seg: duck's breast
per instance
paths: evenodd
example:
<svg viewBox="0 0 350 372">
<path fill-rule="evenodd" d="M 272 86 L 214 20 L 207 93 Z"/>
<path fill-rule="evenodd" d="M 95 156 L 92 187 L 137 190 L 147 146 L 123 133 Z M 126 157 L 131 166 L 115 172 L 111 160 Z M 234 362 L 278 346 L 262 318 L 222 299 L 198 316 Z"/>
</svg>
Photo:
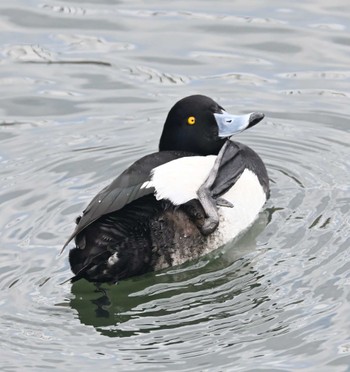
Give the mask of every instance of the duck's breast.
<svg viewBox="0 0 350 372">
<path fill-rule="evenodd" d="M 176 226 L 180 234 L 177 234 L 176 240 L 183 240 L 179 244 L 179 250 L 174 249 L 172 253 L 173 257 L 172 264 L 180 264 L 189 259 L 195 258 L 199 255 L 205 254 L 216 249 L 232 240 L 249 227 L 257 217 L 262 207 L 266 201 L 266 194 L 263 189 L 256 174 L 247 168 L 245 168 L 240 176 L 233 186 L 224 194 L 221 197 L 233 204 L 233 208 L 225 207 L 218 207 L 219 215 L 219 226 L 212 234 L 207 237 L 202 236 L 201 241 L 201 248 L 197 247 L 199 241 L 197 234 L 193 234 L 194 245 L 191 241 L 191 234 L 183 233 L 184 237 L 179 239 L 182 231 L 185 231 L 184 226 L 179 228 L 180 222 L 178 222 Z M 155 189 L 156 196 L 157 200 L 166 199 L 170 201 L 175 205 L 180 205 L 185 203 L 192 199 L 197 198 L 197 191 L 207 178 L 214 164 L 216 156 L 193 156 L 189 158 L 180 158 L 160 166 L 154 169 L 151 184 Z M 178 254 L 182 250 L 180 246 L 184 244 L 184 240 L 188 242 L 184 245 L 191 248 L 186 250 L 188 253 L 188 258 L 184 253 Z M 178 242 L 174 241 L 172 246 L 176 246 Z"/>
<path fill-rule="evenodd" d="M 216 157 L 215 155 L 211 155 L 207 156 L 199 156 L 183 157 L 169 162 L 155 168 L 152 172 L 151 181 L 145 184 L 146 187 L 154 187 L 157 200 L 167 199 L 175 205 L 180 205 L 185 203 L 192 199 L 197 198 L 197 191 L 207 178 L 214 164 Z"/>
<path fill-rule="evenodd" d="M 219 225 L 216 231 L 208 236 L 206 244 L 207 245 L 206 249 L 209 251 L 217 248 L 232 240 L 249 227 L 255 220 L 266 201 L 266 194 L 263 189 L 257 176 L 250 170 L 246 168 L 237 181 L 222 197 L 234 205 L 232 208 L 224 207 L 219 207 Z"/>
</svg>

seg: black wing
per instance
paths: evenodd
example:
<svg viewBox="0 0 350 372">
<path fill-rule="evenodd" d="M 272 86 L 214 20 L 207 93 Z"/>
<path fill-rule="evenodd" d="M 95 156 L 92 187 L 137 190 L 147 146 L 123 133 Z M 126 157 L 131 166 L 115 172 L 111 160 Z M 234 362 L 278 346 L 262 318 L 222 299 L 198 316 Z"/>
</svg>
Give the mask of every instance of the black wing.
<svg viewBox="0 0 350 372">
<path fill-rule="evenodd" d="M 228 140 L 229 141 L 224 153 L 222 154 L 222 158 L 219 167 L 218 173 L 212 186 L 211 187 L 211 193 L 214 198 L 218 198 L 227 191 L 234 185 L 241 175 L 246 167 L 246 163 L 243 151 L 242 150 L 241 144 L 233 142 Z"/>
<path fill-rule="evenodd" d="M 147 187 L 146 183 L 151 179 L 151 171 L 158 166 L 181 157 L 196 155 L 191 153 L 175 151 L 163 151 L 148 155 L 138 160 L 122 173 L 109 185 L 102 190 L 94 197 L 81 216 L 74 231 L 63 246 L 62 251 L 74 237 L 86 228 L 90 224 L 98 219 L 102 216 L 120 209 L 131 202 L 143 196 L 154 192 L 154 187 Z"/>
<path fill-rule="evenodd" d="M 245 145 L 238 142 L 234 142 L 230 141 L 222 157 L 217 176 L 211 188 L 210 189 L 213 197 L 218 198 L 232 187 L 238 180 L 245 169 L 248 169 L 254 172 L 257 176 L 267 196 L 269 193 L 269 180 L 265 165 L 259 156 L 252 149 Z"/>
</svg>

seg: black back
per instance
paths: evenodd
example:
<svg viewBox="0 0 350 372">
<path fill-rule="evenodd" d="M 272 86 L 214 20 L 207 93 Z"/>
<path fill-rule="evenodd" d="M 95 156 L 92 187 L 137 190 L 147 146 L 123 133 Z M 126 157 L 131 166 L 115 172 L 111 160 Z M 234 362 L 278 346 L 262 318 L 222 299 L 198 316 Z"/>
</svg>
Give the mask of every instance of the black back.
<svg viewBox="0 0 350 372">
<path fill-rule="evenodd" d="M 77 221 L 77 225 L 74 231 L 63 246 L 63 250 L 72 239 L 93 222 L 102 216 L 116 211 L 121 209 L 126 205 L 137 199 L 149 194 L 153 194 L 154 190 L 152 187 L 140 187 L 150 180 L 152 169 L 170 161 L 185 156 L 191 156 L 196 155 L 187 152 L 177 151 L 164 151 L 148 155 L 138 160 L 117 177 L 113 182 L 98 193 L 92 200 L 83 212 L 82 216 Z"/>
</svg>

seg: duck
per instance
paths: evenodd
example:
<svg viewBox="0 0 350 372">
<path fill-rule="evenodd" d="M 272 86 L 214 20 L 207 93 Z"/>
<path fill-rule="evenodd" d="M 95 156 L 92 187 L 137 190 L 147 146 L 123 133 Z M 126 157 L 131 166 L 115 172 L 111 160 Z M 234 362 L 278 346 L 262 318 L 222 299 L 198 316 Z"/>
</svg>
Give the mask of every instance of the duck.
<svg viewBox="0 0 350 372">
<path fill-rule="evenodd" d="M 267 170 L 260 156 L 248 146 L 232 140 L 232 136 L 256 125 L 265 117 L 260 111 L 241 115 L 230 114 L 211 98 L 200 94 L 182 98 L 170 110 L 165 121 L 159 143 L 159 151 L 146 155 L 135 162 L 96 195 L 77 219 L 75 229 L 64 245 L 64 250 L 74 238 L 75 246 L 69 250 L 69 263 L 74 276 L 68 279 L 73 283 L 81 279 L 96 283 L 115 283 L 134 276 L 183 264 L 187 261 L 197 259 L 235 239 L 252 225 L 268 198 L 270 190 Z"/>
</svg>

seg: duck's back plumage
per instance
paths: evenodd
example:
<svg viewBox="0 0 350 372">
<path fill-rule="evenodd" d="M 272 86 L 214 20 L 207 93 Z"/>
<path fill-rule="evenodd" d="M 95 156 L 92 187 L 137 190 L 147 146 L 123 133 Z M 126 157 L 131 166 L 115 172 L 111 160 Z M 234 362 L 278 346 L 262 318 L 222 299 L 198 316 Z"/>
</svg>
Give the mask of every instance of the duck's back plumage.
<svg viewBox="0 0 350 372">
<path fill-rule="evenodd" d="M 164 151 L 161 153 L 157 152 L 146 156 L 138 160 L 117 177 L 113 182 L 99 192 L 92 200 L 83 212 L 81 217 L 79 216 L 75 230 L 65 243 L 63 249 L 68 245 L 71 240 L 93 222 L 103 216 L 121 209 L 126 205 L 146 195 L 153 193 L 154 189 L 152 185 L 148 185 L 151 175 L 151 171 L 155 168 L 165 163 L 181 157 L 195 155 L 188 152 L 178 151 Z"/>
</svg>

